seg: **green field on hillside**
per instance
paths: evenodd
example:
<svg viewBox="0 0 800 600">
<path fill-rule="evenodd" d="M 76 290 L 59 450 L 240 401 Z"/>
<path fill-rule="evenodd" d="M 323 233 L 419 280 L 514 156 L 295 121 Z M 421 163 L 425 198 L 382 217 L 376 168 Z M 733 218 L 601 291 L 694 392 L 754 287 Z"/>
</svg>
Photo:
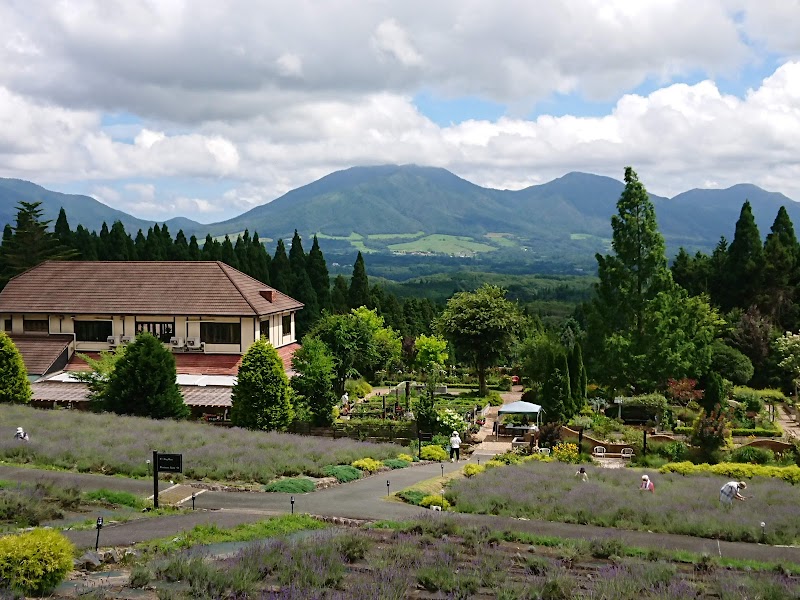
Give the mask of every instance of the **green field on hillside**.
<svg viewBox="0 0 800 600">
<path fill-rule="evenodd" d="M 410 242 L 389 245 L 388 249 L 393 252 L 400 253 L 424 253 L 469 256 L 479 253 L 495 251 L 496 247 L 474 241 L 472 237 L 435 234 Z"/>
</svg>

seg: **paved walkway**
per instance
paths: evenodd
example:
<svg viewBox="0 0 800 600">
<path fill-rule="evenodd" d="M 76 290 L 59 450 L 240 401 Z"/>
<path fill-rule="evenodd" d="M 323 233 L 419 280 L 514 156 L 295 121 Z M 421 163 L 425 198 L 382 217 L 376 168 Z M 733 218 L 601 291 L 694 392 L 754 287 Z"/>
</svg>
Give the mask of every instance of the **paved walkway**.
<svg viewBox="0 0 800 600">
<path fill-rule="evenodd" d="M 785 409 L 783 404 L 777 406 L 775 412 L 776 418 L 783 430 L 790 440 L 795 439 L 800 439 L 800 426 L 793 414 L 791 416 Z"/>
</svg>

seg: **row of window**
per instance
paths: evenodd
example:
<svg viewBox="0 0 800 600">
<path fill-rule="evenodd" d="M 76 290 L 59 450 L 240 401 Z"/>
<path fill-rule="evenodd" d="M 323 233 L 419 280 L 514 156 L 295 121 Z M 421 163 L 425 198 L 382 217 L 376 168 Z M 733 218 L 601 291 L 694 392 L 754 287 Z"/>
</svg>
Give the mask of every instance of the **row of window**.
<svg viewBox="0 0 800 600">
<path fill-rule="evenodd" d="M 241 343 L 241 329 L 239 323 L 220 323 L 200 322 L 200 335 L 201 341 L 211 344 L 227 344 L 232 345 Z M 106 342 L 107 338 L 113 335 L 111 321 L 96 320 L 88 321 L 76 320 L 73 325 L 77 341 L 86 342 Z M 169 343 L 170 339 L 175 336 L 175 322 L 160 322 L 136 321 L 135 328 L 135 333 L 148 332 L 164 343 Z M 23 324 L 24 332 L 47 333 L 49 330 L 48 319 L 24 319 Z M 291 335 L 291 315 L 284 315 L 281 320 L 282 338 Z M 11 331 L 11 319 L 5 319 L 4 326 L 6 331 Z M 266 332 L 269 324 L 268 320 L 261 323 L 262 332 Z"/>
</svg>

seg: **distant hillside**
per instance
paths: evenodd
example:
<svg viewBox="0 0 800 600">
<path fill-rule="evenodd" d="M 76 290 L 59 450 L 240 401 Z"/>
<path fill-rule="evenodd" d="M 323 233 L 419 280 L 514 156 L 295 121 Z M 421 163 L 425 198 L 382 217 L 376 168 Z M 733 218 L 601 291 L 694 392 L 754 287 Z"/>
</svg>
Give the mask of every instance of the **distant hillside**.
<svg viewBox="0 0 800 600">
<path fill-rule="evenodd" d="M 296 228 L 306 240 L 318 233 L 326 255 L 333 255 L 343 269 L 348 268 L 357 249 L 372 256 L 370 265 L 380 265 L 385 276 L 418 274 L 421 261 L 435 262 L 434 256 L 468 268 L 528 273 L 589 272 L 595 269 L 594 252 L 608 252 L 611 234 L 610 221 L 624 185 L 615 179 L 584 173 L 571 173 L 550 182 L 511 192 L 479 187 L 442 168 L 388 165 L 370 167 L 356 167 L 333 173 L 227 221 L 204 226 L 183 217 L 166 221 L 173 235 L 180 228 L 189 236 L 237 234 L 245 229 L 258 232 L 262 239 L 290 239 Z M 742 203 L 749 198 L 762 236 L 767 234 L 780 206 L 785 205 L 794 223 L 800 227 L 800 205 L 783 195 L 743 183 L 724 190 L 690 190 L 671 199 L 653 196 L 659 224 L 672 256 L 681 244 L 691 250 L 711 250 L 722 235 L 731 240 Z M 103 221 L 121 220 L 132 234 L 152 224 L 115 210 L 85 196 L 58 194 L 22 180 L 0 180 L 0 222 L 12 222 L 15 215 L 13 207 L 19 200 L 43 200 L 46 217 L 54 219 L 60 206 L 64 206 L 73 230 L 79 222 L 90 229 L 98 229 Z M 407 267 L 413 262 L 417 267 L 417 273 Z"/>
<path fill-rule="evenodd" d="M 16 207 L 21 201 L 30 202 L 41 201 L 45 219 L 53 220 L 57 218 L 60 208 L 64 208 L 73 231 L 79 223 L 91 231 L 99 231 L 104 221 L 110 226 L 117 220 L 122 222 L 127 230 L 134 235 L 141 228 L 144 232 L 156 222 L 142 220 L 108 206 L 88 196 L 67 194 L 51 191 L 33 183 L 24 180 L 0 178 L 0 228 L 7 223 L 14 224 L 16 220 Z M 190 228 L 201 227 L 197 222 L 188 219 L 178 218 L 167 222 L 170 230 L 174 233 L 180 228 Z M 173 221 L 180 225 L 175 229 Z"/>
</svg>

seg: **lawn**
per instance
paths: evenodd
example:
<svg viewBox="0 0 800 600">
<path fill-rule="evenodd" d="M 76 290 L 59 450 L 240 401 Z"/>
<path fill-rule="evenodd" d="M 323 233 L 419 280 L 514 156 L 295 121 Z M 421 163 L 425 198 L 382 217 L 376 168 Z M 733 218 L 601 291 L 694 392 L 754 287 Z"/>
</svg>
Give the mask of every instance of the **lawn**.
<svg viewBox="0 0 800 600">
<path fill-rule="evenodd" d="M 235 428 L 221 428 L 202 423 L 129 417 L 70 410 L 39 410 L 24 406 L 0 405 L 0 422 L 23 426 L 31 435 L 31 443 L 20 443 L 9 434 L 0 438 L 0 460 L 43 467 L 53 467 L 84 472 L 146 477 L 153 450 L 183 454 L 184 476 L 193 479 L 266 483 L 280 476 L 306 475 L 323 476 L 323 467 L 333 464 L 349 464 L 355 460 L 367 457 L 379 460 L 395 457 L 405 450 L 400 446 L 270 432 L 258 432 Z"/>
<path fill-rule="evenodd" d="M 638 492 L 641 471 L 628 469 L 611 469 L 589 468 L 589 481 L 583 483 L 574 476 L 577 467 L 558 463 L 529 462 L 519 465 L 495 468 L 472 478 L 453 482 L 447 493 L 447 498 L 459 512 L 489 514 L 639 530 L 681 534 L 735 541 L 764 541 L 771 544 L 794 544 L 800 541 L 800 521 L 797 510 L 800 499 L 800 487 L 775 479 L 755 478 L 748 484 L 747 495 L 752 496 L 746 503 L 738 502 L 728 510 L 718 502 L 720 488 L 729 478 L 714 476 L 686 476 L 674 474 L 650 474 L 655 486 L 655 494 Z M 766 523 L 764 538 L 760 525 L 762 521 Z"/>
<path fill-rule="evenodd" d="M 496 247 L 474 241 L 471 237 L 434 234 L 409 242 L 389 245 L 388 249 L 393 252 L 404 253 L 425 253 L 472 256 L 477 253 L 496 251 Z"/>
</svg>

